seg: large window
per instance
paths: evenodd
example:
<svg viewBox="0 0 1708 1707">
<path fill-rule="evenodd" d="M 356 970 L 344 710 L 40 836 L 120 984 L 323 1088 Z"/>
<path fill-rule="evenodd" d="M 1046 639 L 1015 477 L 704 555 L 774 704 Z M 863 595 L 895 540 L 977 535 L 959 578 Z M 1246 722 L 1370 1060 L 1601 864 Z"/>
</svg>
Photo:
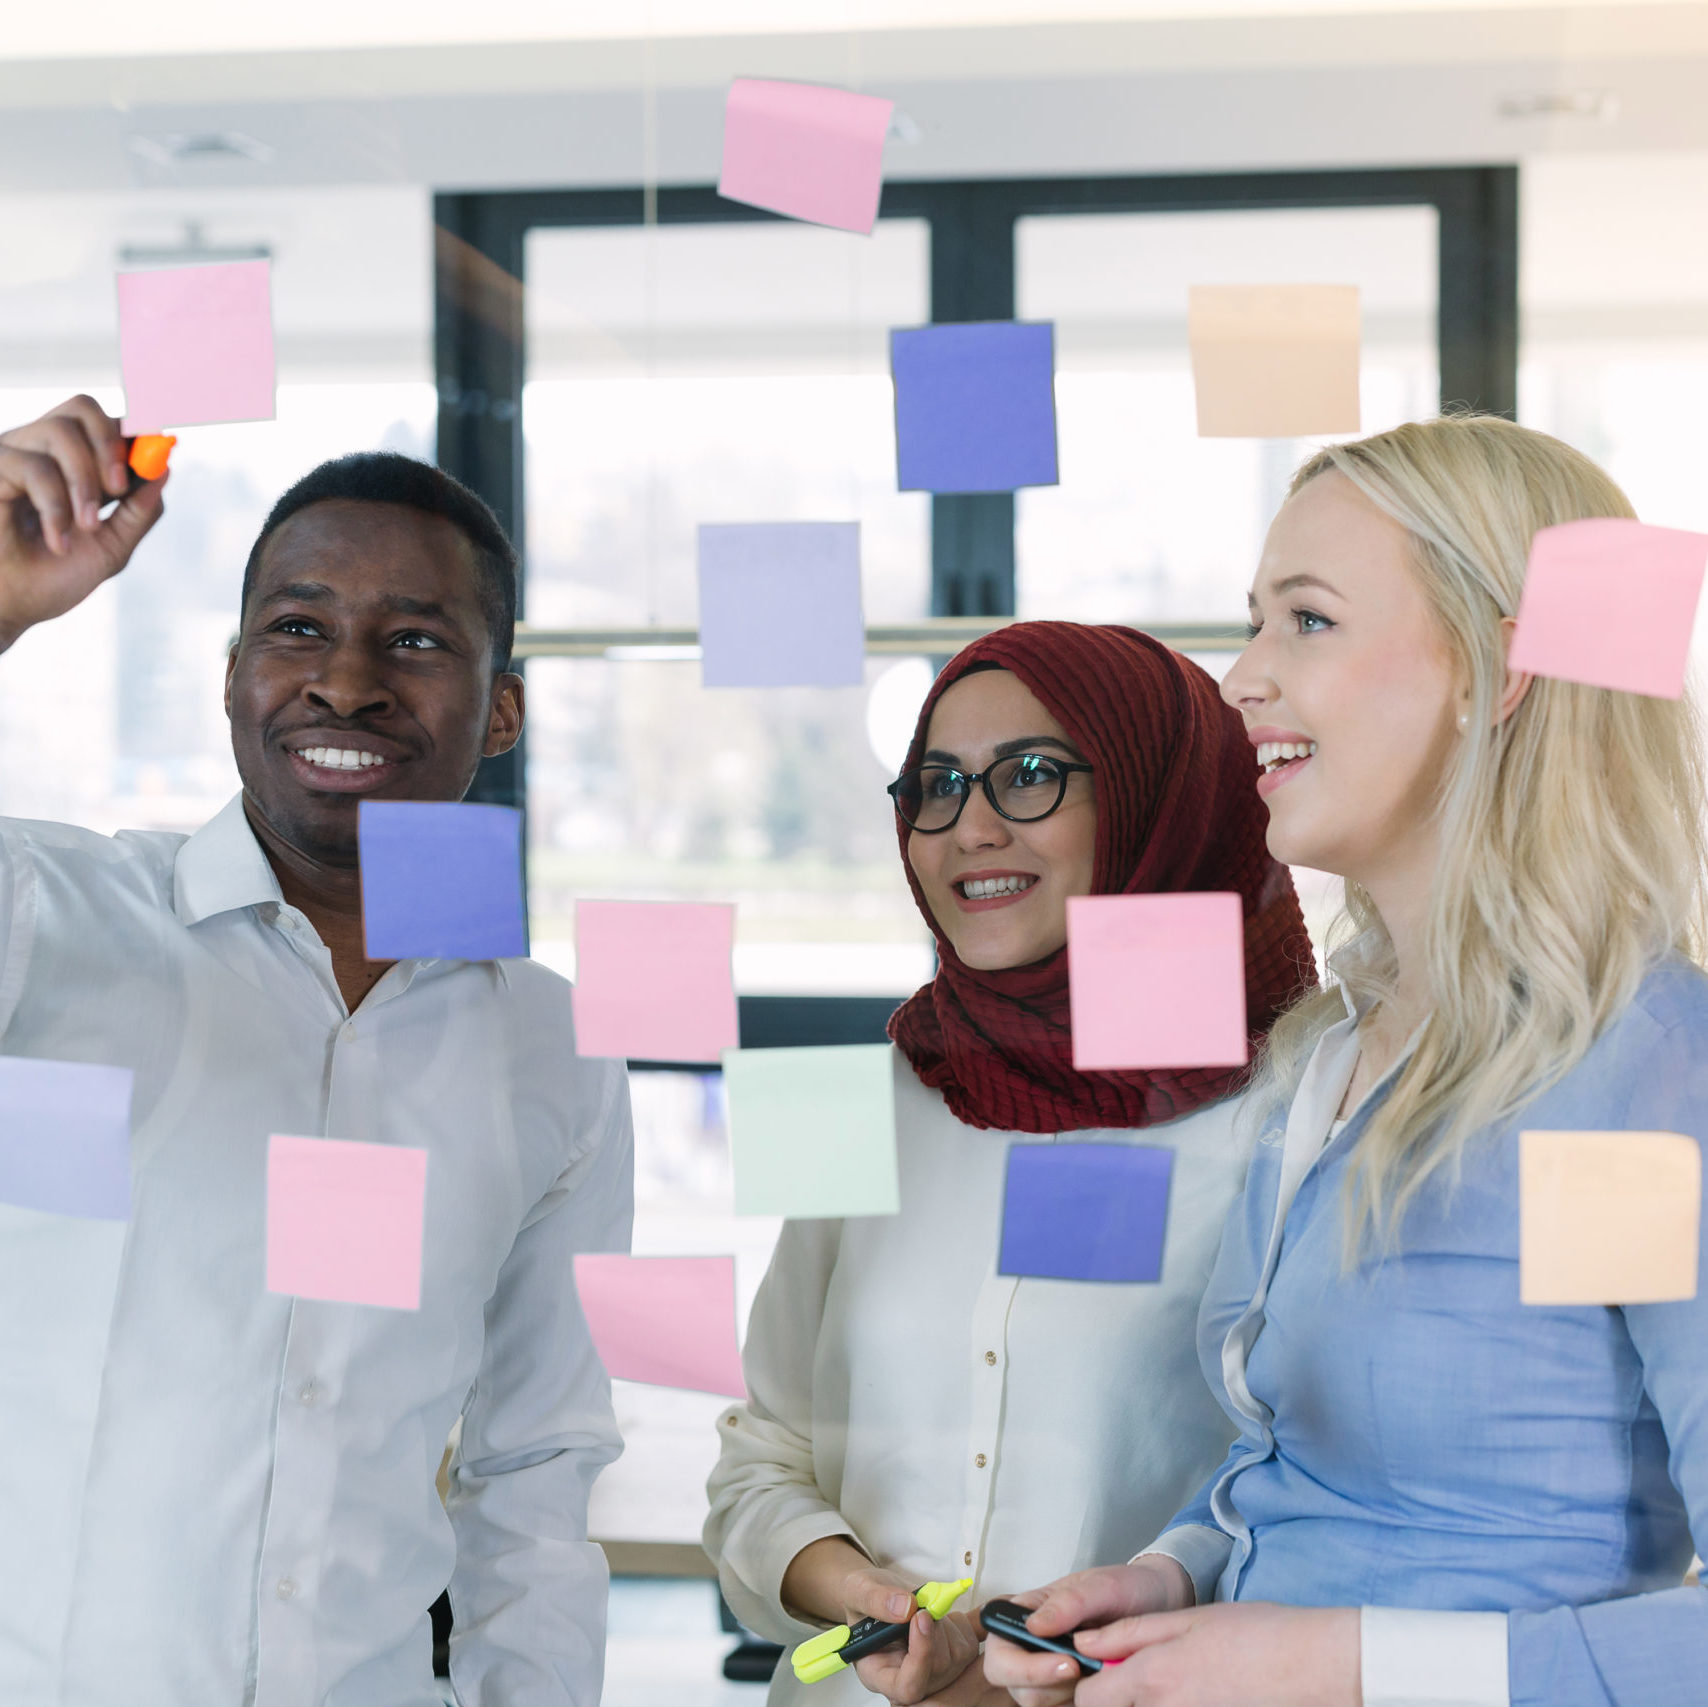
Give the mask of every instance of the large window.
<svg viewBox="0 0 1708 1707">
<path fill-rule="evenodd" d="M 1427 206 L 1023 217 L 1017 228 L 1017 305 L 1020 318 L 1055 322 L 1061 485 L 1020 493 L 1017 523 L 1017 610 L 1022 615 L 1158 624 L 1240 620 L 1261 540 L 1290 474 L 1310 448 L 1298 441 L 1198 438 L 1186 325 L 1188 290 L 1195 283 L 1340 283 L 1359 286 L 1362 321 L 1362 428 L 1369 432 L 1433 411 L 1439 394 L 1436 342 L 1437 214 Z"/>
<path fill-rule="evenodd" d="M 859 519 L 867 620 L 894 623 L 924 617 L 930 600 L 929 499 L 895 489 L 886 331 L 927 319 L 927 231 L 921 220 L 885 220 L 872 239 L 783 222 L 536 228 L 526 238 L 525 528 L 527 613 L 536 627 L 692 628 L 697 618 L 695 531 L 701 522 Z M 702 690 L 692 648 L 618 647 L 606 658 L 538 658 L 529 665 L 530 903 L 534 954 L 570 971 L 573 900 L 579 896 L 738 900 L 737 983 L 744 992 L 902 995 L 929 974 L 928 939 L 905 887 L 882 786 L 889 777 L 868 725 L 893 694 L 894 661 L 873 660 L 866 689 Z"/>
</svg>

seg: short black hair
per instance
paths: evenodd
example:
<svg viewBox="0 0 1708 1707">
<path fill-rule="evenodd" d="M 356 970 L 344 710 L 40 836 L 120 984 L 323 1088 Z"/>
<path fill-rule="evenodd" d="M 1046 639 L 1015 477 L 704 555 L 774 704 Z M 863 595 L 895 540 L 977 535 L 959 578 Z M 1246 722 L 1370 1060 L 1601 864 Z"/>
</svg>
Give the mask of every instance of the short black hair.
<svg viewBox="0 0 1708 1707">
<path fill-rule="evenodd" d="M 478 580 L 477 595 L 488 628 L 495 675 L 510 667 L 517 607 L 518 558 L 514 547 L 494 512 L 479 496 L 455 478 L 435 466 L 392 451 L 356 452 L 323 462 L 292 485 L 273 505 L 251 550 L 245 567 L 240 603 L 240 622 L 246 614 L 263 549 L 271 535 L 290 518 L 315 503 L 338 499 L 399 505 L 447 520 L 466 537 L 475 554 Z"/>
</svg>

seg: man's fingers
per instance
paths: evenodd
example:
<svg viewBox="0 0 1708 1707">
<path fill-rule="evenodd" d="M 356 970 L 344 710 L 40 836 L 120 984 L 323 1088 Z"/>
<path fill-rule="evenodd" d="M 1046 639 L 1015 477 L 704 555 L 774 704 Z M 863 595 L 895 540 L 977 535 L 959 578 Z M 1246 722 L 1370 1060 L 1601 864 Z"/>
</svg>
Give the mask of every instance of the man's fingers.
<svg viewBox="0 0 1708 1707">
<path fill-rule="evenodd" d="M 58 467 L 70 495 L 74 525 L 90 531 L 99 524 L 99 510 L 108 499 L 97 449 L 79 420 L 69 415 L 50 414 L 7 433 L 4 440 L 8 446 L 46 456 Z"/>
<path fill-rule="evenodd" d="M 25 502 L 34 513 L 35 522 L 48 548 L 57 555 L 63 555 L 69 547 L 73 516 L 71 495 L 59 466 L 51 456 L 0 441 L 0 502 Z M 26 518 L 14 515 L 13 526 L 26 536 L 31 526 Z"/>
<path fill-rule="evenodd" d="M 160 518 L 164 510 L 164 486 L 170 475 L 163 475 L 160 479 L 140 486 L 121 501 L 100 525 L 100 538 L 112 559 L 111 573 L 116 573 L 127 564 L 136 547 Z"/>
<path fill-rule="evenodd" d="M 122 497 L 128 488 L 129 480 L 128 456 L 130 447 L 122 433 L 120 421 L 106 413 L 94 398 L 79 393 L 50 411 L 50 416 L 65 416 L 80 423 L 94 451 L 100 471 L 103 490 L 110 497 Z"/>
</svg>

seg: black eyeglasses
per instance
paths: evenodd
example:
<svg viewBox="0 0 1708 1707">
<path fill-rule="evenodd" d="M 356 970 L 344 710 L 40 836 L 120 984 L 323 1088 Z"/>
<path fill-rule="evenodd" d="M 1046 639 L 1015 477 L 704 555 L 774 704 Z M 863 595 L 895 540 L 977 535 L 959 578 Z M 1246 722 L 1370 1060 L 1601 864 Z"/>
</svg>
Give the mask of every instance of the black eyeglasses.
<svg viewBox="0 0 1708 1707">
<path fill-rule="evenodd" d="M 887 790 L 906 826 L 921 833 L 939 833 L 951 829 L 958 821 L 975 784 L 980 784 L 996 813 L 1013 822 L 1033 822 L 1049 816 L 1062 804 L 1071 773 L 1093 771 L 1089 764 L 1073 763 L 1033 753 L 1020 753 L 998 761 L 982 773 L 968 773 L 944 765 L 924 765 L 903 773 Z"/>
</svg>

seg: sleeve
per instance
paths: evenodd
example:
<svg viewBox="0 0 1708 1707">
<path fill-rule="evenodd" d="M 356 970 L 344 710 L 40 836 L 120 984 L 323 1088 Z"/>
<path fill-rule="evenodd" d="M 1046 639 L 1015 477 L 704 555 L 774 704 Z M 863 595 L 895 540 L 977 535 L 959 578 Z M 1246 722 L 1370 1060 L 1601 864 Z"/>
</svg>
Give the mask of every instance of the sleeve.
<svg viewBox="0 0 1708 1707">
<path fill-rule="evenodd" d="M 1708 1588 L 1683 1585 L 1611 1601 L 1508 1614 L 1512 1707 L 1650 1707 L 1653 1703 L 1685 1700 L 1700 1683 L 1708 1656 Z M 1659 1416 L 1668 1443 L 1670 1480 L 1684 1504 L 1698 1549 L 1708 1540 L 1708 1299 L 1699 1247 L 1698 1290 L 1690 1301 L 1624 1307 L 1620 1313 L 1643 1368 L 1645 1389 Z M 1628 1130 L 1671 1131 L 1704 1140 L 1708 1135 L 1708 1021 L 1699 1019 L 1671 1029 L 1632 1075 L 1638 1089 L 1622 1125 Z M 1633 1490 L 1633 1519 L 1641 1521 L 1642 1490 Z"/>
<path fill-rule="evenodd" d="M 813 1428 L 813 1374 L 828 1289 L 841 1240 L 840 1220 L 787 1221 L 751 1313 L 743 1355 L 749 1400 L 726 1408 L 719 1420 L 721 1453 L 708 1481 L 710 1510 L 703 1534 L 704 1549 L 717 1566 L 724 1598 L 741 1623 L 763 1637 L 789 1646 L 819 1633 L 821 1626 L 803 1621 L 783 1607 L 781 1584 L 789 1563 L 809 1543 L 839 1534 L 859 1544 L 853 1530 L 816 1479 Z"/>
<path fill-rule="evenodd" d="M 454 1616 L 449 1669 L 458 1700 L 470 1704 L 504 1703 L 506 1707 L 598 1707 L 602 1686 L 609 1571 L 602 1550 L 587 1538 L 588 1498 L 596 1474 L 622 1451 L 608 1381 L 577 1300 L 572 1259 L 579 1252 L 628 1250 L 632 1222 L 633 1144 L 626 1073 L 620 1063 L 584 1063 L 600 1080 L 588 1147 L 563 1172 L 524 1222 L 487 1304 L 482 1366 L 463 1414 L 461 1442 L 450 1472 L 447 1505 L 458 1553 L 449 1592 Z"/>
<path fill-rule="evenodd" d="M 1213 1524 L 1177 1522 L 1131 1562 L 1149 1555 L 1161 1555 L 1172 1559 L 1186 1570 L 1194 1585 L 1195 1605 L 1207 1605 L 1215 1601 L 1217 1585 L 1229 1562 L 1233 1544 L 1232 1538 Z"/>
</svg>

